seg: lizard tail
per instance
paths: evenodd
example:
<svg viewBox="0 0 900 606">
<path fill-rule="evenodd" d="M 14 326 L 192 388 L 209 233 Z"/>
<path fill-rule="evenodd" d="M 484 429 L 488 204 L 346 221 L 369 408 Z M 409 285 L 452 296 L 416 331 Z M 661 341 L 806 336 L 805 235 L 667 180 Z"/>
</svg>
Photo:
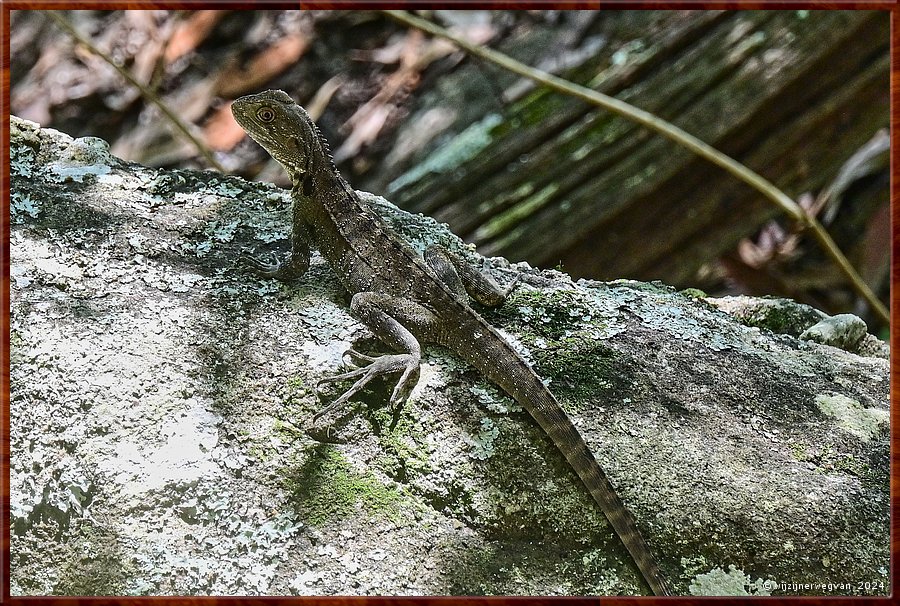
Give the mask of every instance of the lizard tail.
<svg viewBox="0 0 900 606">
<path fill-rule="evenodd" d="M 496 339 L 484 338 L 477 339 L 479 347 L 459 352 L 466 359 L 522 405 L 538 423 L 561 452 L 587 488 L 632 557 L 653 593 L 657 595 L 670 595 L 670 590 L 647 543 L 637 528 L 631 513 L 627 510 L 597 461 L 570 419 L 536 373 L 530 367 L 498 333 Z M 493 330 L 485 324 L 478 327 L 478 331 Z"/>
</svg>

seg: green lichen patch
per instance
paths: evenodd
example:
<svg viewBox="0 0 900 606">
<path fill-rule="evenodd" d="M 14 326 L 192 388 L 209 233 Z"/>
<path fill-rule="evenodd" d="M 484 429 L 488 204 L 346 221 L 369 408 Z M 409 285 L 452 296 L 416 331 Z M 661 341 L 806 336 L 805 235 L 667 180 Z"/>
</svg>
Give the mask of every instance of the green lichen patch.
<svg viewBox="0 0 900 606">
<path fill-rule="evenodd" d="M 513 323 L 521 327 L 522 332 L 546 339 L 562 339 L 577 329 L 592 326 L 602 329 L 604 325 L 603 319 L 592 312 L 588 303 L 583 300 L 581 295 L 571 290 L 565 289 L 545 290 L 541 291 L 524 288 L 520 288 L 510 295 L 505 305 L 491 314 L 492 320 L 496 317 L 498 323 Z"/>
<path fill-rule="evenodd" d="M 548 356 L 546 364 L 541 366 L 541 370 L 554 377 L 553 390 L 556 396 L 564 399 L 566 408 L 573 412 L 583 409 L 582 404 L 600 399 L 612 398 L 619 401 L 628 396 L 632 390 L 631 361 L 623 358 L 621 353 L 587 336 L 576 335 L 566 339 Z"/>
<path fill-rule="evenodd" d="M 331 445 L 321 444 L 307 451 L 305 461 L 297 468 L 293 468 L 286 473 L 286 484 L 292 495 L 291 499 L 302 519 L 311 526 L 320 526 L 330 521 L 346 518 L 357 513 L 359 506 L 370 515 L 387 517 L 392 520 L 399 520 L 399 507 L 405 498 L 398 489 L 384 484 L 371 473 L 355 471 L 343 455 Z"/>
<path fill-rule="evenodd" d="M 843 452 L 833 444 L 808 444 L 795 442 L 790 445 L 791 454 L 796 460 L 806 463 L 822 473 L 848 473 L 867 480 L 877 482 L 881 479 L 870 464 L 864 460 L 847 452 Z"/>
<path fill-rule="evenodd" d="M 316 412 L 320 404 L 315 396 L 314 389 L 304 375 L 296 374 L 286 379 L 278 393 L 282 402 L 282 410 L 278 414 L 279 419 L 296 420 L 308 418 Z"/>
<path fill-rule="evenodd" d="M 857 401 L 839 394 L 827 395 L 821 394 L 816 396 L 816 404 L 823 413 L 835 419 L 838 426 L 848 432 L 867 442 L 874 438 L 882 431 L 887 429 L 889 421 L 889 411 L 875 408 L 865 408 Z"/>
<path fill-rule="evenodd" d="M 769 297 L 759 298 L 755 297 L 735 296 L 707 299 L 710 303 L 732 316 L 743 325 L 765 329 L 777 334 L 785 334 L 793 336 L 798 336 L 804 331 L 824 318 L 825 314 L 807 305 L 788 299 Z"/>
<path fill-rule="evenodd" d="M 835 347 L 853 352 L 857 351 L 862 341 L 868 334 L 867 325 L 862 319 L 852 314 L 840 314 L 823 319 L 803 332 L 799 338 Z"/>
<path fill-rule="evenodd" d="M 383 454 L 376 460 L 376 465 L 389 476 L 400 482 L 407 482 L 411 476 L 420 476 L 431 472 L 432 468 L 424 441 L 425 437 L 417 429 L 412 417 L 404 414 L 396 424 L 384 423 L 384 429 L 377 437 Z M 378 411 L 372 414 L 388 414 Z"/>
<path fill-rule="evenodd" d="M 134 565 L 124 557 L 120 550 L 119 539 L 108 531 L 89 523 L 83 523 L 77 533 L 77 537 L 70 541 L 66 558 L 67 564 L 61 571 L 53 593 L 60 595 L 97 596 L 108 595 L 125 595 L 130 593 L 131 579 L 137 574 Z"/>
<path fill-rule="evenodd" d="M 451 595 L 533 595 L 537 593 L 555 595 L 611 595 L 636 593 L 641 585 L 637 572 L 632 576 L 614 572 L 623 564 L 620 559 L 612 556 L 604 549 L 585 551 L 560 542 L 541 540 L 492 541 L 476 549 L 456 548 L 453 560 L 447 563 L 446 584 L 441 593 Z"/>
<path fill-rule="evenodd" d="M 684 296 L 693 299 L 702 299 L 708 297 L 708 294 L 702 290 L 695 288 L 687 288 L 678 292 Z"/>
<path fill-rule="evenodd" d="M 585 402 L 615 394 L 618 400 L 631 391 L 633 363 L 608 343 L 608 339 L 621 330 L 621 323 L 614 310 L 598 312 L 596 300 L 600 295 L 592 293 L 586 297 L 583 293 L 565 289 L 537 291 L 521 289 L 510 296 L 506 305 L 491 314 L 490 321 L 496 325 L 515 327 L 516 335 L 529 348 L 522 355 L 541 375 L 549 380 L 549 389 L 558 397 L 568 402 Z"/>
<path fill-rule="evenodd" d="M 612 532 L 591 498 L 562 456 L 543 434 L 537 431 L 525 432 L 512 428 L 510 423 L 497 421 L 495 426 L 498 430 L 491 442 L 491 457 L 480 466 L 484 471 L 488 487 L 477 496 L 482 521 L 486 530 L 492 537 L 506 540 L 539 536 L 543 540 L 582 544 L 594 542 L 599 537 L 612 538 Z"/>
<path fill-rule="evenodd" d="M 494 452 L 494 443 L 499 435 L 499 428 L 492 419 L 485 417 L 480 420 L 480 427 L 478 431 L 469 435 L 468 440 L 471 447 L 471 456 L 476 459 L 481 460 L 485 460 L 491 457 Z"/>
</svg>

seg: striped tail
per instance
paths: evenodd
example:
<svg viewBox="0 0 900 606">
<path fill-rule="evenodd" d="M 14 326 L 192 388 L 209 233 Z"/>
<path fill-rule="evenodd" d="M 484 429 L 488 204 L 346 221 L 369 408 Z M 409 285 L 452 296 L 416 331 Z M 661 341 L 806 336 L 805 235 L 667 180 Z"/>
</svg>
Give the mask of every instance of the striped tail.
<svg viewBox="0 0 900 606">
<path fill-rule="evenodd" d="M 627 510 L 581 436 L 569 418 L 535 372 L 529 367 L 503 338 L 485 323 L 480 322 L 475 331 L 478 337 L 467 342 L 473 346 L 457 352 L 521 404 L 533 417 L 561 452 L 587 488 L 632 557 L 655 595 L 670 595 L 670 590 L 647 543 L 637 528 L 631 513 Z M 489 330 L 494 338 L 489 337 L 484 330 Z"/>
</svg>

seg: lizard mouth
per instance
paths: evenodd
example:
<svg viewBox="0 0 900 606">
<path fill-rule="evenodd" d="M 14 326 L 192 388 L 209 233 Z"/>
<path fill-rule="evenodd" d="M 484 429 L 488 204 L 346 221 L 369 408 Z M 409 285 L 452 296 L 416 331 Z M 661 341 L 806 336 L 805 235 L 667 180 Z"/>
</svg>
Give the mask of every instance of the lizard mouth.
<svg viewBox="0 0 900 606">
<path fill-rule="evenodd" d="M 248 113 L 248 107 L 250 103 L 246 97 L 242 97 L 232 102 L 231 109 L 232 115 L 241 127 L 246 129 L 249 124 L 247 117 Z"/>
</svg>

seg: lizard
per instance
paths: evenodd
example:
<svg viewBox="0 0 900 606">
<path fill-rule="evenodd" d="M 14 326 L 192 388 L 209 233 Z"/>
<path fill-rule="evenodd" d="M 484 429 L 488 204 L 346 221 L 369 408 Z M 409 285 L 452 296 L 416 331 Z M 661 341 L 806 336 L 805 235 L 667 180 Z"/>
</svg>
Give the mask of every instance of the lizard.
<svg viewBox="0 0 900 606">
<path fill-rule="evenodd" d="M 671 595 L 669 587 L 646 540 L 641 535 L 630 512 L 626 508 L 574 424 L 534 370 L 499 333 L 472 307 L 469 297 L 489 308 L 501 305 L 518 282 L 518 277 L 504 290 L 489 275 L 443 247 L 432 245 L 421 255 L 391 229 L 342 177 L 333 162 L 329 145 L 308 113 L 284 91 L 271 90 L 238 98 L 231 105 L 236 122 L 288 172 L 292 183 L 292 219 L 291 250 L 285 257 L 270 264 L 253 257 L 244 257 L 253 270 L 265 277 L 288 281 L 300 277 L 310 266 L 311 246 L 317 248 L 350 296 L 350 312 L 395 353 L 373 357 L 351 349 L 346 353 L 360 363 L 356 369 L 323 379 L 319 383 L 356 379 L 354 384 L 316 417 L 343 405 L 375 377 L 400 374 L 390 395 L 390 405 L 401 405 L 418 380 L 423 342 L 444 346 L 469 363 L 523 406 L 553 442 L 580 478 L 637 565 L 650 589 L 657 595 Z"/>
</svg>

